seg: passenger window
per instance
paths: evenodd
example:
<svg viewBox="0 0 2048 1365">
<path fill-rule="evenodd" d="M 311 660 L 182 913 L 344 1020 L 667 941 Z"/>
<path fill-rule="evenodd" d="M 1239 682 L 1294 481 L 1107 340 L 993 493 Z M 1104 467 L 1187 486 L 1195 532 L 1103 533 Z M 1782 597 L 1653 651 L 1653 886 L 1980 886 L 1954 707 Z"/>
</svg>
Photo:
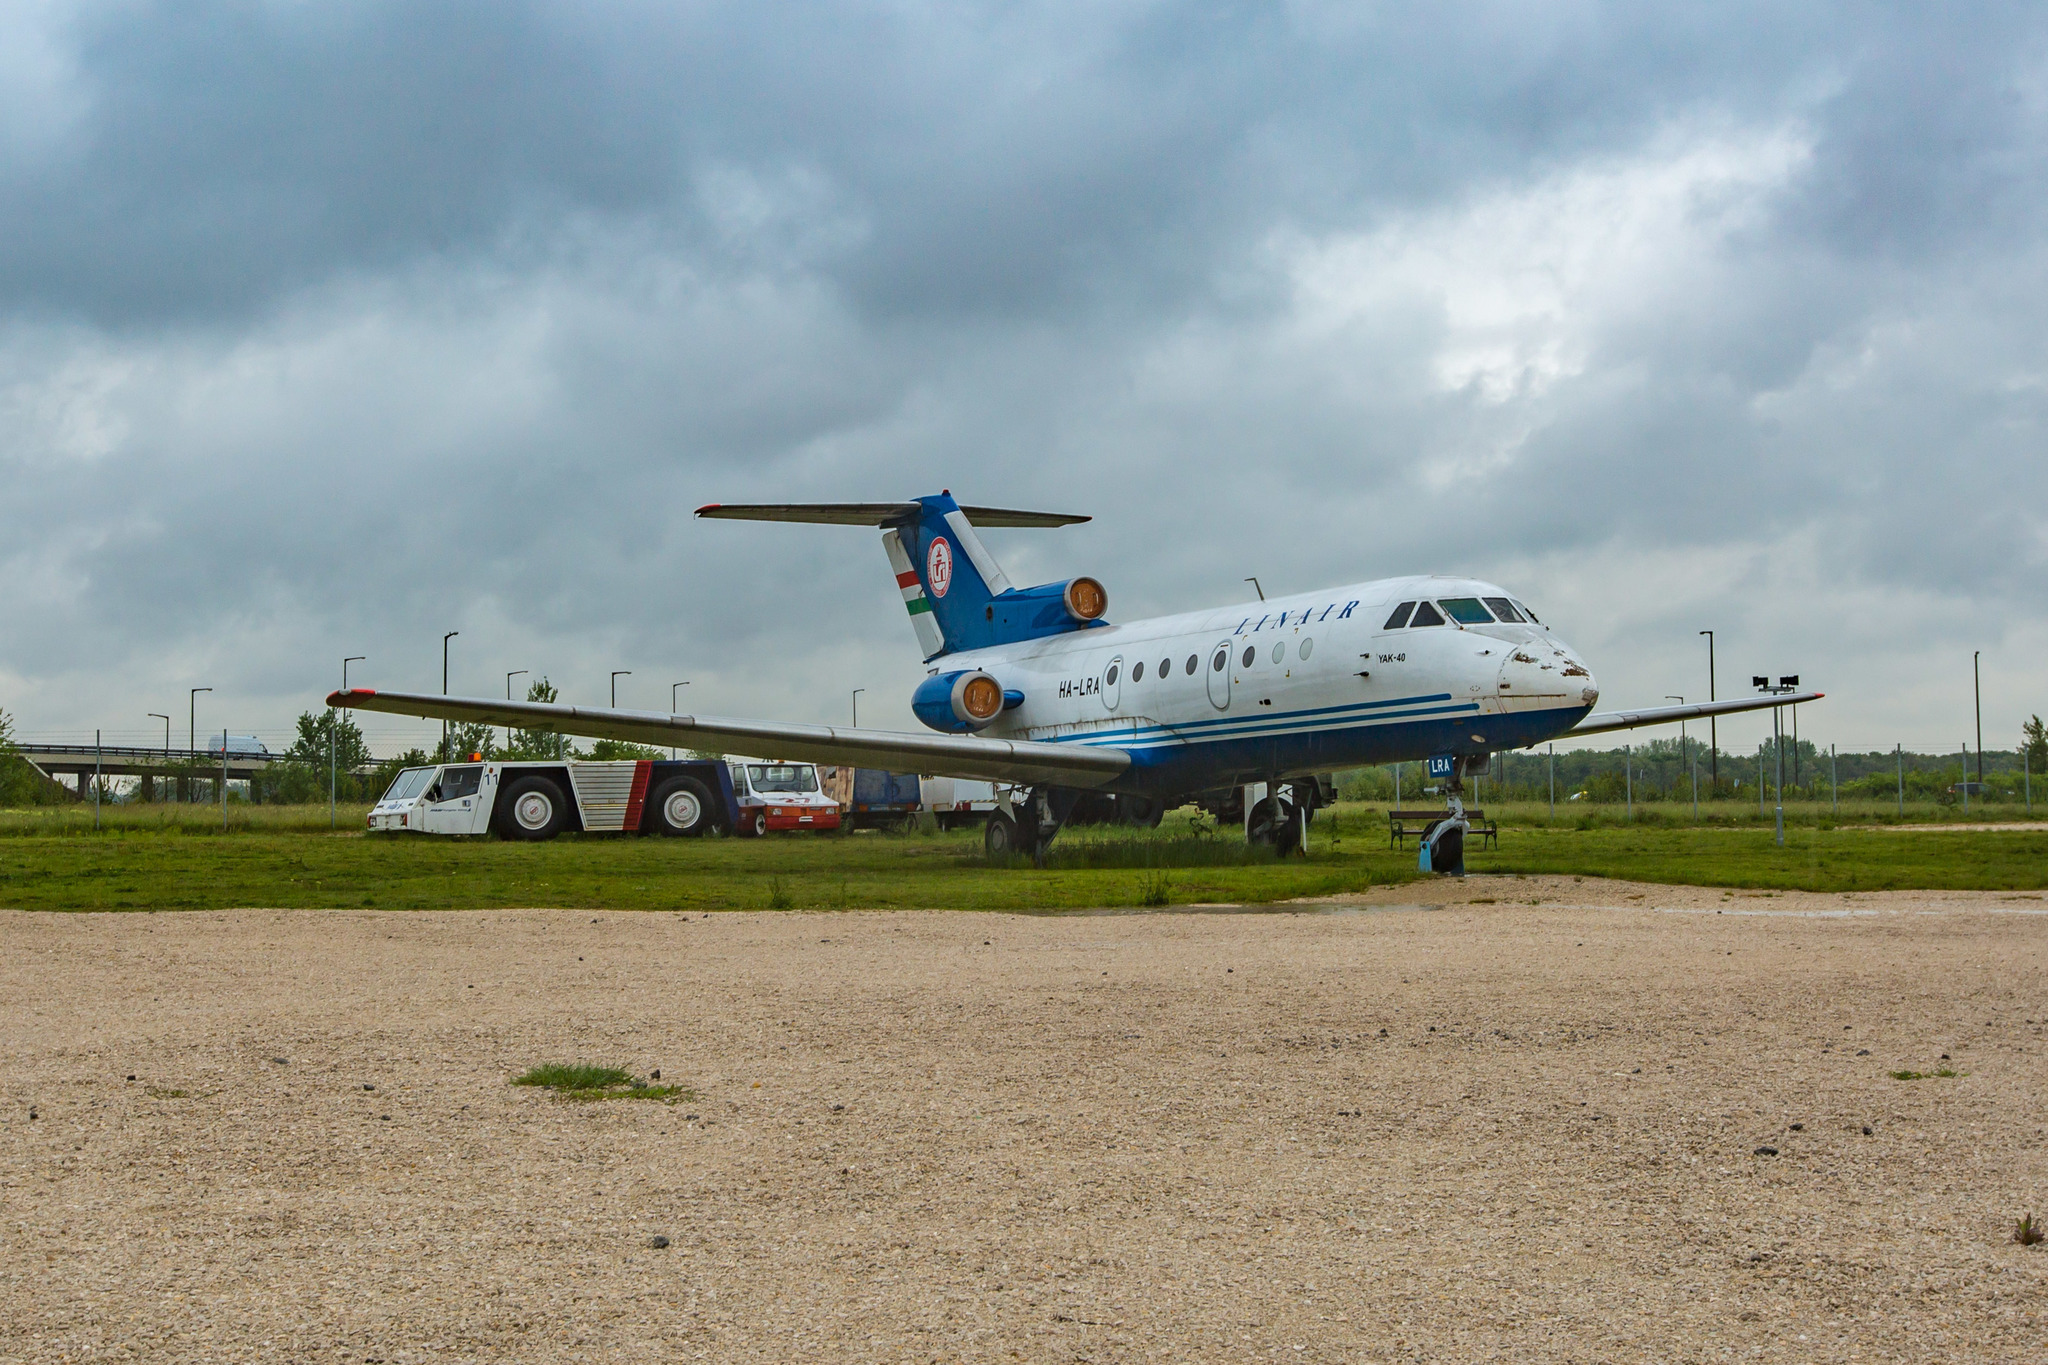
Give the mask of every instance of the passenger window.
<svg viewBox="0 0 2048 1365">
<path fill-rule="evenodd" d="M 1248 669 L 1253 665 L 1256 655 L 1256 648 L 1253 646 L 1247 646 L 1244 651 L 1242 658 L 1242 666 Z"/>
<path fill-rule="evenodd" d="M 1116 685 L 1120 671 L 1116 664 L 1111 664 L 1107 670 L 1104 679 L 1105 686 L 1112 687 Z"/>
<path fill-rule="evenodd" d="M 1158 670 L 1158 676 L 1162 681 L 1171 674 L 1171 659 L 1161 659 Z M 1189 660 L 1189 673 L 1193 671 L 1194 660 L 1191 656 Z"/>
<path fill-rule="evenodd" d="M 1400 603 L 1384 625 L 1383 629 L 1389 630 L 1400 629 L 1408 624 L 1410 614 L 1417 604 L 1411 601 Z"/>
<path fill-rule="evenodd" d="M 1524 604 L 1517 602 L 1515 604 L 1530 623 L 1540 624 L 1540 619 Z"/>
<path fill-rule="evenodd" d="M 1280 663 L 1284 660 L 1286 650 L 1286 646 L 1284 642 L 1276 642 L 1273 651 L 1273 661 L 1276 665 Z"/>
<path fill-rule="evenodd" d="M 1228 663 L 1228 647 L 1218 648 L 1212 660 L 1212 671 L 1220 672 L 1226 668 Z"/>
<path fill-rule="evenodd" d="M 1145 663 L 1141 661 L 1134 665 L 1132 670 L 1131 679 L 1134 683 L 1141 682 L 1145 671 Z"/>
<path fill-rule="evenodd" d="M 1522 623 L 1523 619 L 1507 598 L 1483 598 L 1485 604 L 1502 623 Z"/>
<path fill-rule="evenodd" d="M 1307 661 L 1312 653 L 1313 640 L 1305 637 L 1300 644 L 1298 652 L 1300 660 Z"/>
<path fill-rule="evenodd" d="M 1425 601 L 1418 604 L 1410 623 L 1411 627 L 1440 626 L 1444 623 L 1444 618 L 1431 603 Z"/>
<path fill-rule="evenodd" d="M 1478 598 L 1448 598 L 1440 600 L 1438 604 L 1445 614 L 1463 625 L 1492 624 L 1494 619 Z"/>
<path fill-rule="evenodd" d="M 1188 675 L 1192 676 L 1197 671 L 1198 655 L 1191 654 L 1187 659 L 1185 667 Z"/>
</svg>

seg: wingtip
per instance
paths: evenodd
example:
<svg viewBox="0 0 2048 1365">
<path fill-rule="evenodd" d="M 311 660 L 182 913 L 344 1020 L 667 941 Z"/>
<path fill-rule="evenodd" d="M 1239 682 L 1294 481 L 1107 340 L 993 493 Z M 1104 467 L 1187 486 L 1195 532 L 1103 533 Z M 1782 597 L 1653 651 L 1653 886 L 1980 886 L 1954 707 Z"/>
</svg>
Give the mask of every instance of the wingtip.
<svg viewBox="0 0 2048 1365">
<path fill-rule="evenodd" d="M 349 704 L 344 699 L 359 697 L 376 696 L 375 690 L 364 688 L 351 688 L 344 690 L 338 690 L 329 694 L 326 702 L 330 707 Z"/>
<path fill-rule="evenodd" d="M 694 515 L 701 517 L 717 511 L 721 509 L 722 505 L 714 503 L 703 505 L 696 509 Z"/>
</svg>

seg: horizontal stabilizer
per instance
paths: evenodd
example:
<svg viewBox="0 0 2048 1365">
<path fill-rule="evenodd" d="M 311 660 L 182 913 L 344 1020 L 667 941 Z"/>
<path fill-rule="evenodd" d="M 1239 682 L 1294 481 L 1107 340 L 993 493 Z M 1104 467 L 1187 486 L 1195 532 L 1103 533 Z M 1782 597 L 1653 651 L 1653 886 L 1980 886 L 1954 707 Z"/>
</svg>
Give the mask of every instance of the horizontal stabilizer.
<svg viewBox="0 0 2048 1365">
<path fill-rule="evenodd" d="M 352 689 L 329 695 L 328 706 L 636 742 L 649 745 L 697 748 L 775 758 L 883 768 L 894 771 L 1002 782 L 1096 788 L 1111 782 L 1131 766 L 1129 754 L 1120 749 L 957 735 L 923 734 L 713 717 L 701 717 L 541 703 Z"/>
<path fill-rule="evenodd" d="M 1577 726 L 1559 738 L 1574 738 L 1586 735 L 1679 722 L 1685 720 L 1759 710 L 1820 700 L 1826 695 L 1816 691 L 1784 694 L 1764 695 L 1713 702 L 1588 714 Z"/>
<path fill-rule="evenodd" d="M 711 504 L 697 509 L 695 515 L 704 518 L 885 527 L 899 525 L 917 517 L 922 509 L 917 501 L 887 503 L 749 504 Z M 981 507 L 959 508 L 974 525 L 989 527 L 1050 528 L 1087 522 L 1089 516 Z"/>
</svg>

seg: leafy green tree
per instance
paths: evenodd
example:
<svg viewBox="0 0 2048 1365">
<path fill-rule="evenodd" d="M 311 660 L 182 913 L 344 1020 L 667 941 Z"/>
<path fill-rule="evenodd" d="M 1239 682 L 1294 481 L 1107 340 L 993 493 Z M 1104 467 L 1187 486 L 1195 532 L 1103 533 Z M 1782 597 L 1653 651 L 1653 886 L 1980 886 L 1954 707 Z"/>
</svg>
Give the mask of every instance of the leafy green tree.
<svg viewBox="0 0 2048 1365">
<path fill-rule="evenodd" d="M 502 753 L 503 758 L 516 760 L 560 760 L 576 756 L 573 741 L 568 737 L 544 729 L 522 728 L 514 731 L 511 742 Z M 529 684 L 526 700 L 531 702 L 552 703 L 558 699 L 557 690 L 545 676 Z"/>
<path fill-rule="evenodd" d="M 591 747 L 587 756 L 594 760 L 652 760 L 667 757 L 664 750 L 627 741 L 612 739 L 597 739 Z"/>
<path fill-rule="evenodd" d="M 380 798 L 400 772 L 409 768 L 426 767 L 436 760 L 421 748 L 413 748 L 383 761 L 377 765 L 375 774 L 371 781 L 372 790 L 367 793 L 371 801 Z"/>
<path fill-rule="evenodd" d="M 2029 770 L 2037 774 L 2048 772 L 2048 729 L 2044 729 L 2043 719 L 2035 714 L 2022 728 L 2024 746 Z"/>
<path fill-rule="evenodd" d="M 334 745 L 333 761 L 337 770 L 344 775 L 368 767 L 372 761 L 367 744 L 356 721 L 345 712 L 330 709 L 320 714 L 302 713 L 297 720 L 297 734 L 286 755 L 288 759 L 324 773 L 328 770 L 330 742 Z"/>
<path fill-rule="evenodd" d="M 472 754 L 480 755 L 483 760 L 493 760 L 504 756 L 498 746 L 496 729 L 481 723 L 458 723 L 450 727 L 448 745 L 448 762 L 467 762 Z"/>
</svg>

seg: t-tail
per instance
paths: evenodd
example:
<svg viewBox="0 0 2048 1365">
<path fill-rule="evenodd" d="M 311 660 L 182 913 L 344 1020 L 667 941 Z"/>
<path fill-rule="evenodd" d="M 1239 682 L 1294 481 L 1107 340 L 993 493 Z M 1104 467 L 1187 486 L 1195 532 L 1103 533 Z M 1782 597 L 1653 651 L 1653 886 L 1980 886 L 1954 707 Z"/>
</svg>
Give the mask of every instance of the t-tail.
<svg viewBox="0 0 2048 1365">
<path fill-rule="evenodd" d="M 1015 588 L 977 533 L 976 526 L 1016 527 L 1056 527 L 1090 520 L 1087 516 L 959 506 L 948 491 L 904 503 L 711 505 L 698 509 L 699 517 L 879 526 L 889 564 L 927 661 L 952 653 L 1058 634 L 1103 624 L 1108 598 L 1099 580 L 1084 576 L 1023 589 Z"/>
</svg>

